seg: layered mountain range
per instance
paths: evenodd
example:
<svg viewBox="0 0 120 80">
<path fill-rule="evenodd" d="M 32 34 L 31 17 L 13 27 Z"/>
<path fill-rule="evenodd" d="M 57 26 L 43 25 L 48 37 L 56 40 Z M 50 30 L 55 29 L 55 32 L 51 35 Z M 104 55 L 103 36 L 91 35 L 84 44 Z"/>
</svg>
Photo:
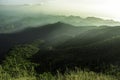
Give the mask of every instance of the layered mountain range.
<svg viewBox="0 0 120 80">
<path fill-rule="evenodd" d="M 31 14 L 31 15 L 28 16 L 26 16 L 20 17 L 19 15 L 11 16 L 2 16 L 0 20 L 0 33 L 8 33 L 24 30 L 26 28 L 31 27 L 35 27 L 39 26 L 37 27 L 42 26 L 48 24 L 52 24 L 57 22 L 61 22 L 75 26 L 79 26 L 77 27 L 84 26 L 98 26 L 96 27 L 101 26 L 119 26 L 120 24 L 120 22 L 115 21 L 111 20 L 105 20 L 100 18 L 92 17 L 82 18 L 78 16 L 57 16 L 47 15 L 37 14 L 37 16 L 35 16 L 33 15 Z"/>
</svg>

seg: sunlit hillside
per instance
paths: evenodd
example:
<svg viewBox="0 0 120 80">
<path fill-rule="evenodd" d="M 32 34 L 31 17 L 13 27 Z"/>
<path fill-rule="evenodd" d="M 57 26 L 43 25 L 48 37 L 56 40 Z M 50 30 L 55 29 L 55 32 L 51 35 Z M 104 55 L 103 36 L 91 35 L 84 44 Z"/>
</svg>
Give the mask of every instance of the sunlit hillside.
<svg viewBox="0 0 120 80">
<path fill-rule="evenodd" d="M 61 0 L 0 0 L 0 80 L 120 80 L 120 26 L 120 22 L 119 13 L 120 15 L 119 7 L 120 1 L 118 0 Z"/>
</svg>

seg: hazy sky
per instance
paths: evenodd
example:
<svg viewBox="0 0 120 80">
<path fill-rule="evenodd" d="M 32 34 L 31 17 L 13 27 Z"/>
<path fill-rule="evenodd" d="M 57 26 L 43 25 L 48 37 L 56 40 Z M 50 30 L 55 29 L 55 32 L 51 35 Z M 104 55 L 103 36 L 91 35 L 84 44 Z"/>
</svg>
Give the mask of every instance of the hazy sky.
<svg viewBox="0 0 120 80">
<path fill-rule="evenodd" d="M 42 8 L 45 9 L 50 10 L 48 11 L 52 11 L 56 12 L 55 11 L 60 13 L 60 12 L 66 15 L 67 14 L 75 15 L 79 15 L 84 17 L 89 16 L 94 16 L 106 18 L 111 18 L 115 20 L 119 20 L 120 22 L 120 9 L 119 11 L 120 5 L 120 0 L 0 0 L 0 3 L 3 4 L 41 4 Z"/>
</svg>

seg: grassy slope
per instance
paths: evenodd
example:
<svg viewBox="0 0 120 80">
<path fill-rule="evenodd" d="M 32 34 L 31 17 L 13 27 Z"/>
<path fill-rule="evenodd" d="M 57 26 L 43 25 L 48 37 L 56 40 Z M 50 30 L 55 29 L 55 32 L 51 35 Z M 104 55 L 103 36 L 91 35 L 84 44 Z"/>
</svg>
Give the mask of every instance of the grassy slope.
<svg viewBox="0 0 120 80">
<path fill-rule="evenodd" d="M 101 64 L 101 60 L 104 61 L 108 61 L 106 62 L 107 64 L 109 60 L 110 64 L 113 60 L 113 63 L 119 62 L 119 50 L 116 46 L 115 48 L 116 45 L 119 46 L 119 29 L 120 31 L 119 27 L 112 27 L 114 28 L 109 28 L 90 31 L 87 32 L 89 33 L 82 34 L 82 36 L 77 37 L 73 38 L 70 42 L 65 42 L 70 44 L 67 44 L 67 48 L 68 49 L 62 47 L 62 50 L 60 45 L 60 47 L 58 50 L 56 49 L 45 51 L 39 50 L 38 46 L 36 46 L 37 44 L 18 46 L 13 49 L 9 52 L 9 54 L 4 61 L 2 65 L 2 67 L 0 67 L 0 76 L 1 80 L 25 80 L 43 80 L 41 79 L 50 80 L 118 80 L 120 79 L 119 75 L 120 76 L 119 68 L 113 67 L 112 72 L 113 70 L 112 74 L 108 72 L 110 72 L 112 71 L 106 68 L 102 65 L 99 67 L 104 67 L 102 68 L 106 69 L 104 73 L 108 73 L 107 74 L 97 73 L 90 71 L 86 71 L 80 70 L 74 71 L 68 70 L 70 71 L 65 72 L 65 74 L 61 74 L 53 75 L 50 73 L 44 73 L 40 74 L 35 71 L 34 68 L 37 66 L 40 70 L 49 69 L 48 71 L 51 71 L 51 65 L 49 62 L 52 63 L 53 71 L 55 71 L 60 68 L 63 69 L 65 69 L 66 65 L 74 67 L 78 65 L 86 65 L 90 67 L 94 67 L 93 69 L 100 64 Z M 34 54 L 36 55 L 38 57 L 32 57 L 36 59 L 35 63 L 31 62 L 30 59 Z M 85 47 L 80 47 L 81 45 L 85 45 Z M 103 49 L 107 49 L 107 51 L 110 50 L 106 54 L 106 50 Z M 82 43 L 82 38 L 84 43 L 85 44 L 80 44 Z M 74 46 L 72 47 L 68 47 L 70 45 Z M 114 50 L 111 49 L 114 47 Z M 74 45 L 71 44 L 72 43 L 74 43 Z M 40 55 L 37 55 L 35 54 L 39 54 Z M 37 64 L 37 65 L 35 64 L 36 62 Z M 100 40 L 101 42 L 98 41 Z M 66 44 L 64 44 L 65 45 L 66 47 Z M 96 31 L 96 35 L 95 33 Z"/>
<path fill-rule="evenodd" d="M 35 41 L 33 44 L 32 42 L 32 45 L 27 44 L 19 46 L 17 46 L 12 49 L 11 50 L 6 58 L 3 62 L 3 63 L 0 67 L 0 80 L 119 80 L 120 78 L 119 76 L 111 75 L 113 74 L 108 74 L 96 73 L 88 70 L 84 70 L 76 69 L 72 71 L 67 69 L 64 74 L 62 74 L 58 71 L 57 70 L 57 74 L 53 75 L 49 72 L 45 73 L 45 72 L 41 74 L 37 73 L 36 72 L 34 68 L 39 65 L 37 63 L 37 65 L 29 60 L 30 57 L 38 52 L 39 48 L 37 46 Z M 115 72 L 118 73 L 120 72 Z"/>
<path fill-rule="evenodd" d="M 53 76 L 51 73 L 45 73 L 37 75 L 37 78 L 36 75 L 32 74 L 34 75 L 28 75 L 28 73 L 26 72 L 23 73 L 27 75 L 19 75 L 19 77 L 12 77 L 8 74 L 4 72 L 5 73 L 1 72 L 0 73 L 0 79 L 3 80 L 120 80 L 115 77 L 116 76 L 101 74 L 95 73 L 91 71 L 90 72 L 86 71 L 79 70 L 75 71 L 70 71 L 69 73 L 61 74 L 58 72 L 58 74 Z"/>
</svg>

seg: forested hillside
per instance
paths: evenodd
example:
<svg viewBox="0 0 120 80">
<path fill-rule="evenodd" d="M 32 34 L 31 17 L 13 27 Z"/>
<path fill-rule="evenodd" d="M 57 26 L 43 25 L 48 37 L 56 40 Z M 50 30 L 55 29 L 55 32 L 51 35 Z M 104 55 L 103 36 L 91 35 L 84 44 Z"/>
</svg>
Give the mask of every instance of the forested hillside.
<svg viewBox="0 0 120 80">
<path fill-rule="evenodd" d="M 58 22 L 54 24 L 49 24 L 47 25 L 34 28 L 26 28 L 26 29 L 19 32 L 9 33 L 0 34 L 0 42 L 1 62 L 1 66 L 0 68 L 1 74 L 0 76 L 1 80 L 11 80 L 9 79 L 16 80 L 18 79 L 23 80 L 39 80 L 43 79 L 48 80 L 97 80 L 119 80 L 120 78 L 120 56 L 119 52 L 120 52 L 119 48 L 120 38 L 120 27 L 118 26 L 111 27 L 107 26 L 102 26 L 98 27 L 94 26 L 75 26 L 68 24 Z"/>
</svg>

